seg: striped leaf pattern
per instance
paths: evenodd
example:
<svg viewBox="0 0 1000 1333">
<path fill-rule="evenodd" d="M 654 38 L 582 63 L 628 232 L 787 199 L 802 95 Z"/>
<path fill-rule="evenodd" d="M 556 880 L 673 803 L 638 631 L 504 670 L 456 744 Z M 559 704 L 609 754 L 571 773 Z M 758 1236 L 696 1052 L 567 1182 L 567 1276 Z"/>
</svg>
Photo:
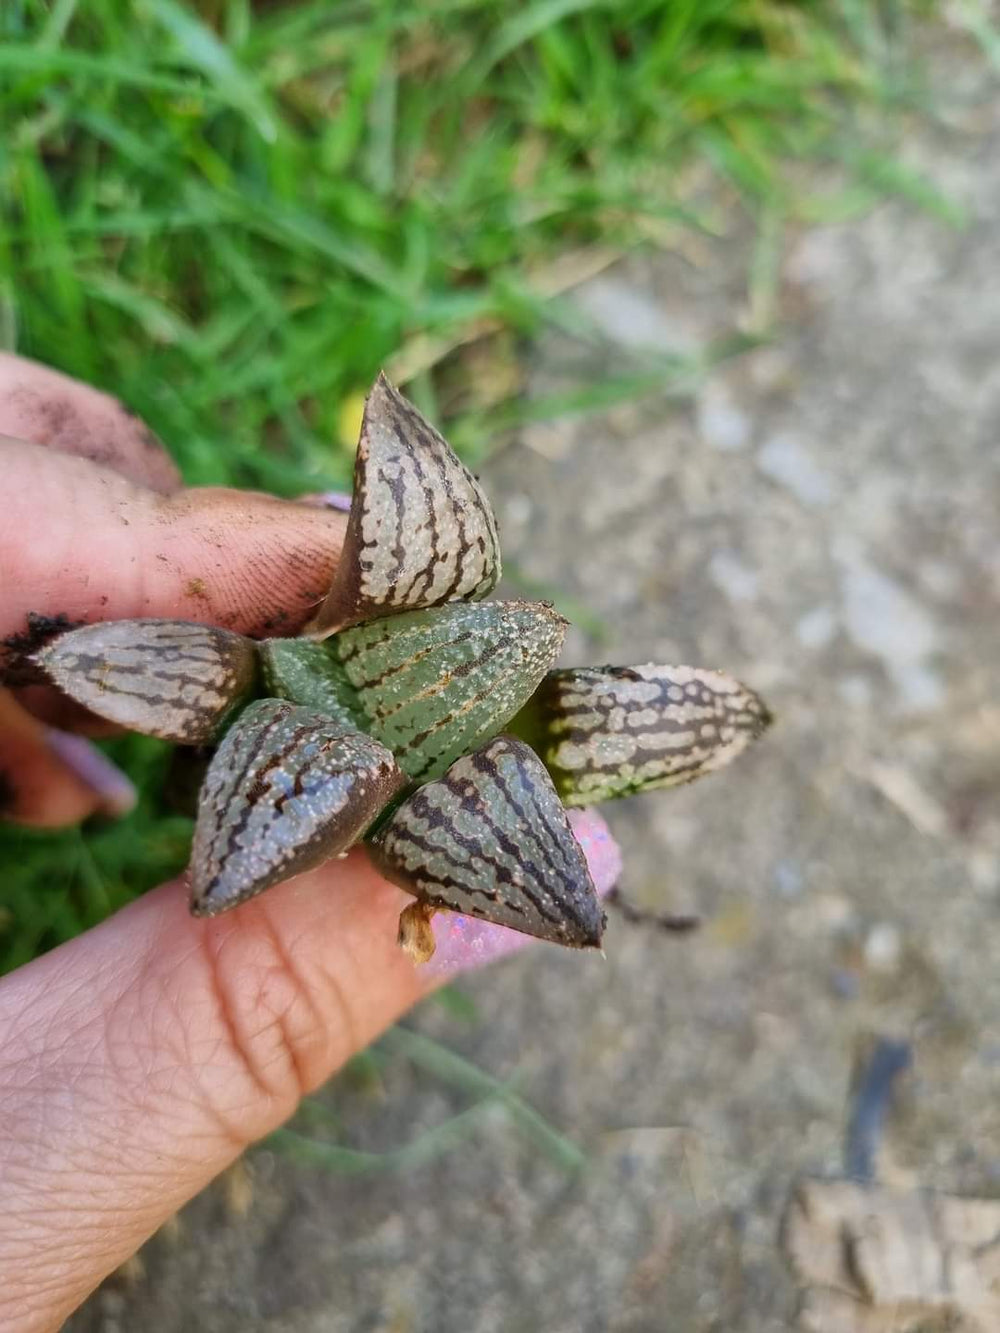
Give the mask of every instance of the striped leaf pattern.
<svg viewBox="0 0 1000 1333">
<path fill-rule="evenodd" d="M 265 699 L 252 704 L 225 736 L 210 765 L 201 792 L 191 859 L 191 910 L 196 916 L 214 916 L 275 884 L 310 869 L 347 849 L 359 838 L 405 781 L 388 751 L 375 740 L 356 731 L 346 731 L 319 712 L 279 700 Z"/>
<path fill-rule="evenodd" d="M 582 805 L 644 791 L 687 783 L 732 761 L 770 724 L 770 714 L 760 698 L 752 691 L 725 673 L 687 666 L 650 666 L 589 668 L 553 671 L 547 676 L 525 715 L 515 721 L 515 729 L 530 739 L 553 776 L 558 792 L 567 805 Z"/>
<path fill-rule="evenodd" d="M 392 750 L 401 768 L 414 781 L 425 781 L 442 774 L 451 762 L 497 732 L 522 707 L 559 655 L 567 623 L 548 604 L 513 601 L 454 605 L 392 617 L 342 632 L 329 645 L 353 687 L 365 717 L 364 728 Z"/>
<path fill-rule="evenodd" d="M 89 625 L 64 633 L 36 654 L 35 660 L 50 680 L 68 696 L 102 718 L 131 730 L 185 744 L 198 744 L 213 740 L 254 691 L 258 674 L 256 646 L 250 639 L 222 629 L 186 621 L 159 619 L 133 619 Z"/>
<path fill-rule="evenodd" d="M 401 804 L 375 838 L 371 851 L 382 872 L 429 908 L 442 908 L 477 917 L 539 938 L 577 948 L 600 946 L 604 919 L 582 849 L 574 838 L 565 812 L 546 770 L 529 747 L 512 737 L 501 736 L 450 766 L 445 776 L 418 789 Z"/>
<path fill-rule="evenodd" d="M 366 620 L 458 600 L 480 600 L 490 592 L 500 577 L 500 550 L 495 517 L 485 493 L 440 434 L 381 374 L 367 399 L 355 467 L 354 490 L 342 556 L 330 591 L 306 633 L 317 639 Z"/>
</svg>

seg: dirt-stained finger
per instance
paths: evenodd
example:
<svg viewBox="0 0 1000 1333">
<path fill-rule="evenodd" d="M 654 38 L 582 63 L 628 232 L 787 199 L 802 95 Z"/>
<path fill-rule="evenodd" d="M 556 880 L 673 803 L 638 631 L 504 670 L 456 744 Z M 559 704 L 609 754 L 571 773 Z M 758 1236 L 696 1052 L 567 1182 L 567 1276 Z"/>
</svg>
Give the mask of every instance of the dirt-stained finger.
<svg viewBox="0 0 1000 1333">
<path fill-rule="evenodd" d="M 166 497 L 135 486 L 119 474 L 79 457 L 53 454 L 37 445 L 0 440 L 0 462 L 8 489 L 7 520 L 0 528 L 0 667 L 30 638 L 32 617 L 69 624 L 138 617 L 168 617 L 213 624 L 257 637 L 296 633 L 325 595 L 336 567 L 346 521 L 344 514 L 256 493 L 214 488 L 186 490 Z"/>
<path fill-rule="evenodd" d="M 181 487 L 180 473 L 156 435 L 117 399 L 36 362 L 7 353 L 0 353 L 0 435 L 12 436 L 66 454 L 76 455 L 115 470 L 128 479 L 160 493 L 169 493 Z"/>
</svg>

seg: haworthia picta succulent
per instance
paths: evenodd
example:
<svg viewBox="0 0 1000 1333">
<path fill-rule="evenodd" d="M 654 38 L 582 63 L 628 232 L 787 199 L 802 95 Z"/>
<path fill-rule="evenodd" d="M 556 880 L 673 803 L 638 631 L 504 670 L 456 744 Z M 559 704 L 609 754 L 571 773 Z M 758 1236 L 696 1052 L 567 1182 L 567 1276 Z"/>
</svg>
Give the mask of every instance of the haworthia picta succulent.
<svg viewBox="0 0 1000 1333">
<path fill-rule="evenodd" d="M 256 647 L 249 639 L 223 629 L 179 620 L 137 619 L 93 624 L 66 632 L 38 652 L 34 659 L 50 679 L 71 698 L 104 719 L 142 733 L 185 744 L 198 744 L 213 740 L 253 692 L 258 674 Z"/>
<path fill-rule="evenodd" d="M 378 741 L 357 731 L 345 731 L 321 713 L 280 700 L 266 699 L 253 703 L 227 733 L 210 764 L 201 793 L 191 857 L 191 910 L 195 915 L 210 916 L 226 910 L 277 883 L 312 868 L 352 846 L 405 781 L 389 752 Z"/>
<path fill-rule="evenodd" d="M 500 730 L 527 701 L 560 653 L 567 622 L 546 603 L 512 601 L 456 604 L 392 617 L 344 631 L 329 642 L 330 650 L 342 666 L 364 714 L 364 728 L 392 750 L 401 768 L 415 781 L 425 781 L 444 772 L 451 762 Z"/>
<path fill-rule="evenodd" d="M 730 762 L 767 728 L 771 715 L 756 693 L 722 672 L 684 666 L 648 666 L 565 669 L 549 672 L 529 706 L 512 724 L 517 733 L 528 739 L 544 760 L 566 805 L 584 805 L 633 793 L 687 783 Z"/>
<path fill-rule="evenodd" d="M 549 606 L 524 602 L 482 603 L 501 574 L 496 522 L 482 488 L 429 423 L 380 375 L 366 403 L 344 550 L 332 587 L 304 639 L 254 642 L 225 630 L 181 621 L 139 620 L 90 626 L 61 635 L 31 659 L 68 695 L 111 722 L 191 746 L 221 742 L 202 785 L 192 860 L 192 911 L 211 916 L 344 850 L 366 833 L 383 870 L 415 896 L 400 920 L 400 940 L 417 959 L 433 951 L 432 914 L 445 907 L 573 947 L 598 946 L 604 921 L 582 852 L 572 835 L 560 797 L 574 805 L 685 782 L 726 764 L 766 727 L 770 717 L 758 696 L 725 674 L 692 668 L 651 666 L 554 671 L 566 624 Z M 507 724 L 519 738 L 495 735 Z"/>
<path fill-rule="evenodd" d="M 371 842 L 372 855 L 382 872 L 429 908 L 446 909 L 485 919 L 542 939 L 574 947 L 600 947 L 604 919 L 582 849 L 574 837 L 564 809 L 543 765 L 527 745 L 509 736 L 500 736 L 470 755 L 456 761 L 442 778 L 427 783 L 403 801 Z"/>
<path fill-rule="evenodd" d="M 343 549 L 331 589 L 306 633 L 317 639 L 366 620 L 458 600 L 479 600 L 490 592 L 500 577 L 499 539 L 492 508 L 480 485 L 431 424 L 381 374 L 367 399 L 355 465 L 354 489 Z"/>
</svg>

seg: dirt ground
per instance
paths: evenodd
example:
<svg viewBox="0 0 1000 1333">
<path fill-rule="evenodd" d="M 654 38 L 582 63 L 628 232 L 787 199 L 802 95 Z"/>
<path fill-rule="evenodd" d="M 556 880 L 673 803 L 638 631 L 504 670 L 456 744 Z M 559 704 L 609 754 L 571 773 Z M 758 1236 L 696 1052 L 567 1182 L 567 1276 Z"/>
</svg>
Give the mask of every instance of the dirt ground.
<svg viewBox="0 0 1000 1333">
<path fill-rule="evenodd" d="M 704 917 L 700 932 L 674 937 L 611 919 L 604 961 L 539 947 L 459 985 L 469 1005 L 427 1003 L 407 1024 L 514 1087 L 587 1156 L 584 1170 L 572 1173 L 500 1109 L 472 1137 L 420 1166 L 341 1176 L 264 1149 L 251 1156 L 247 1190 L 213 1188 L 147 1247 L 134 1273 L 110 1281 L 69 1324 L 72 1333 L 245 1333 L 773 1333 L 795 1327 L 802 1295 L 778 1245 L 782 1211 L 798 1177 L 839 1173 L 857 1063 L 878 1036 L 907 1042 L 913 1066 L 899 1081 L 877 1159 L 882 1182 L 989 1197 L 1000 1196 L 1000 696 L 1000 99 L 959 72 L 945 81 L 940 123 L 915 133 L 906 151 L 969 210 L 964 230 L 893 203 L 860 222 L 789 235 L 782 257 L 774 343 L 719 366 L 692 394 L 530 428 L 486 470 L 516 576 L 586 605 L 601 623 L 572 633 L 568 661 L 688 662 L 727 668 L 761 691 L 779 716 L 772 733 L 732 769 L 689 788 L 623 803 L 608 816 L 626 850 L 625 886 L 635 900 Z M 688 255 L 635 259 L 591 282 L 578 296 L 580 314 L 605 336 L 610 356 L 695 347 L 745 321 L 747 250 L 729 240 Z M 347 1144 L 379 1151 L 404 1144 L 468 1106 L 471 1094 L 392 1050 L 327 1091 Z M 534 388 L 558 383 L 580 348 L 554 337 L 536 349 Z"/>
</svg>

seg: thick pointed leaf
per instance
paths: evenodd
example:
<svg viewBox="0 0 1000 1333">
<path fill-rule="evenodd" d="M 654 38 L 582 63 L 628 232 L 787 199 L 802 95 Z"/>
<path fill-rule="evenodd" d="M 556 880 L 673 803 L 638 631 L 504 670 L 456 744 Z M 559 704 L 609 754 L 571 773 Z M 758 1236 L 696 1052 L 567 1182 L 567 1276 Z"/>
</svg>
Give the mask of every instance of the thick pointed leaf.
<svg viewBox="0 0 1000 1333">
<path fill-rule="evenodd" d="M 330 592 L 306 633 L 318 639 L 362 621 L 457 600 L 479 600 L 490 592 L 500 577 L 500 553 L 495 517 L 485 493 L 440 434 L 381 374 L 367 399 L 355 467 L 354 490 L 343 551 Z"/>
<path fill-rule="evenodd" d="M 767 708 L 754 692 L 724 673 L 699 668 L 650 665 L 634 667 L 587 668 L 553 671 L 546 677 L 533 701 L 514 725 L 518 734 L 527 738 L 542 757 L 565 804 L 583 805 L 642 791 L 687 783 L 730 762 L 767 728 L 771 719 Z"/>
<path fill-rule="evenodd" d="M 343 632 L 329 643 L 354 689 L 365 716 L 364 729 L 393 751 L 401 768 L 414 780 L 425 781 L 443 773 L 451 762 L 498 732 L 528 699 L 560 653 L 567 623 L 546 603 L 512 602 L 464 603 L 388 618 Z"/>
<path fill-rule="evenodd" d="M 388 751 L 375 740 L 356 731 L 346 731 L 319 712 L 270 698 L 253 703 L 226 735 L 212 760 L 201 792 L 191 860 L 191 911 L 204 917 L 220 913 L 275 884 L 314 867 L 347 849 L 359 838 L 405 781 Z"/>
<path fill-rule="evenodd" d="M 286 639 L 267 639 L 259 645 L 266 694 L 320 711 L 347 729 L 363 729 L 365 725 L 356 693 L 351 686 L 343 668 L 336 659 L 329 644 L 316 643 L 306 639 Z"/>
<path fill-rule="evenodd" d="M 91 624 L 65 633 L 40 650 L 34 658 L 50 680 L 74 700 L 106 720 L 138 732 L 186 744 L 211 742 L 252 694 L 259 674 L 256 646 L 250 639 L 222 629 L 180 620 L 138 619 Z"/>
<path fill-rule="evenodd" d="M 373 841 L 372 854 L 383 873 L 429 907 L 448 909 L 503 925 L 533 936 L 572 947 L 600 947 L 603 916 L 583 852 L 573 835 L 566 814 L 545 768 L 526 744 L 504 735 L 452 765 L 444 777 L 421 787 L 399 806 Z"/>
</svg>

